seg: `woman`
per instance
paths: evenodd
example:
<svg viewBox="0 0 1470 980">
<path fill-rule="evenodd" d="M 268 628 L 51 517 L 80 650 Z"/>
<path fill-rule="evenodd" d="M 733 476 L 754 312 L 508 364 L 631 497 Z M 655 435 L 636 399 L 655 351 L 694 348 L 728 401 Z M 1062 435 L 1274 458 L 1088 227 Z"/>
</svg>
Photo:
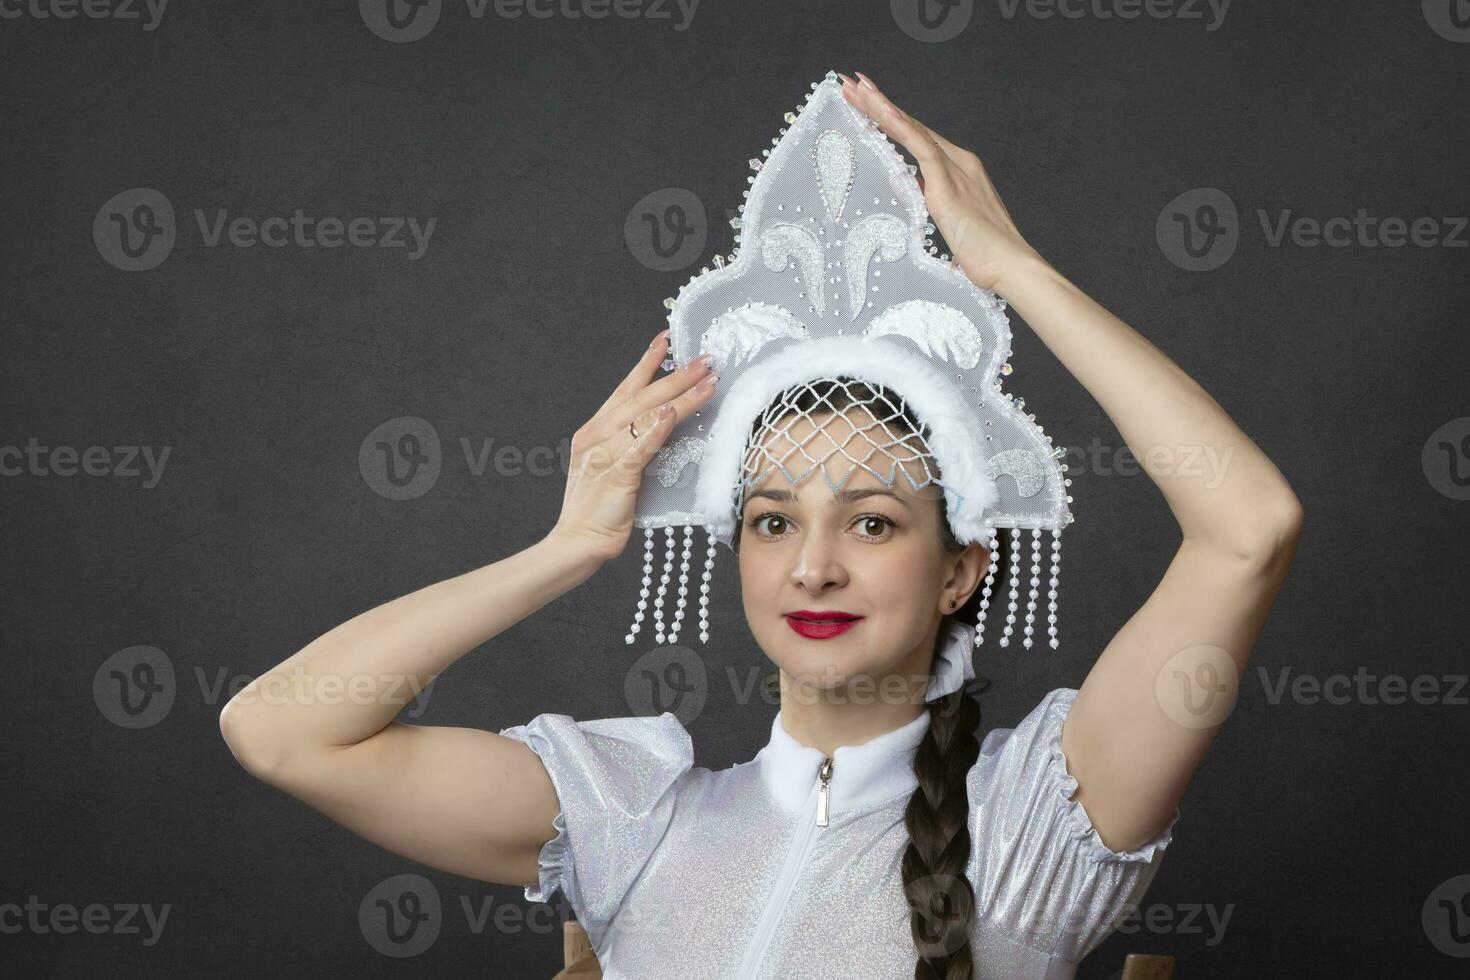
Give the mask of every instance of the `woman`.
<svg viewBox="0 0 1470 980">
<path fill-rule="evenodd" d="M 255 681 L 221 712 L 221 731 L 246 769 L 382 846 L 427 865 L 491 882 L 522 884 L 533 901 L 563 891 L 589 933 L 607 977 L 1067 977 L 1147 887 L 1170 840 L 1180 797 L 1218 730 L 1298 539 L 1302 509 L 1280 473 L 1201 388 L 1157 349 L 1059 275 L 1021 238 L 978 159 L 901 112 L 863 75 L 842 78 L 841 95 L 918 160 L 924 202 L 970 281 L 1005 298 L 1103 407 L 1131 447 L 1216 450 L 1230 465 L 1207 482 L 1187 466 L 1149 469 L 1182 529 L 1182 544 L 1154 593 L 1111 639 L 1079 688 L 1050 691 L 1016 728 L 979 736 L 979 707 L 963 686 L 980 586 L 1002 562 L 995 548 L 955 540 L 949 499 L 931 491 L 927 430 L 896 391 L 839 375 L 787 388 L 747 433 L 744 492 L 736 532 L 745 615 L 758 644 L 779 669 L 780 710 L 756 759 L 719 772 L 693 767 L 690 737 L 673 715 L 583 721 L 547 714 L 499 733 L 397 723 L 405 681 L 416 691 L 462 656 L 582 582 L 627 548 L 643 474 L 677 423 L 708 404 L 718 378 L 705 358 L 658 378 L 668 347 L 663 333 L 572 442 L 573 464 L 559 521 L 538 544 L 499 562 L 409 594 L 340 624 Z M 268 697 L 298 677 L 340 679 L 359 696 L 342 699 Z M 762 467 L 797 447 L 818 449 L 807 472 Z M 1202 715 L 1186 674 L 1197 667 L 1221 694 Z M 865 464 L 905 446 L 896 480 Z M 843 493 L 817 493 L 816 470 Z"/>
</svg>

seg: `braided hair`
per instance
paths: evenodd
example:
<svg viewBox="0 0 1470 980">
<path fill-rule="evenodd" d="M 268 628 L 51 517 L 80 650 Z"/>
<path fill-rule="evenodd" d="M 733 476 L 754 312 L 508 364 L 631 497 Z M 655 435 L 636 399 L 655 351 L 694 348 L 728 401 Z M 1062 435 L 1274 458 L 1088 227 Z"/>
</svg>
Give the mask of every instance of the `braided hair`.
<svg viewBox="0 0 1470 980">
<path fill-rule="evenodd" d="M 904 822 L 910 838 L 901 860 L 902 885 L 910 910 L 910 925 L 916 951 L 915 980 L 973 980 L 976 972 L 969 937 L 976 918 L 976 899 L 966 872 L 971 853 L 967 776 L 979 756 L 980 706 L 976 696 L 990 686 L 987 678 L 978 676 L 965 687 L 928 703 L 930 722 L 912 762 L 917 785 L 904 810 Z M 749 439 L 759 438 L 761 424 L 776 406 L 809 414 L 833 412 L 879 400 L 896 407 L 912 433 L 923 434 L 926 430 L 899 396 L 883 386 L 840 377 L 794 386 L 781 394 L 753 422 Z M 942 617 L 936 644 L 944 642 L 952 621 L 974 625 L 979 622 L 981 593 L 978 588 L 956 609 Z M 947 504 L 939 494 L 941 547 L 951 555 L 966 548 L 955 538 L 949 524 Z M 998 573 L 992 590 L 998 592 L 1006 565 L 1003 536 L 990 558 Z M 763 679 L 767 696 L 779 702 L 780 674 L 775 670 Z M 738 553 L 742 522 L 736 521 L 733 546 Z"/>
</svg>

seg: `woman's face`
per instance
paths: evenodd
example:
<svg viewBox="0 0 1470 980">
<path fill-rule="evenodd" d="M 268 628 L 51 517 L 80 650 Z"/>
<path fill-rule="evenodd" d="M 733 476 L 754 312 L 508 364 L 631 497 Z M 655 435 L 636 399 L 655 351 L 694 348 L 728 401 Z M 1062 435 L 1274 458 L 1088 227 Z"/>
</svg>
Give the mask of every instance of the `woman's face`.
<svg viewBox="0 0 1470 980">
<path fill-rule="evenodd" d="M 873 428 L 875 442 L 840 415 L 798 417 L 787 432 L 767 432 L 762 442 L 766 452 L 747 474 L 769 473 L 746 491 L 739 546 L 739 561 L 744 611 L 757 642 L 800 692 L 816 697 L 844 689 L 851 698 L 923 700 L 941 615 L 951 611 L 949 599 L 961 606 L 983 577 L 990 554 L 977 544 L 955 554 L 941 547 L 942 489 L 935 483 L 914 492 L 902 473 L 895 473 L 890 487 L 848 455 L 886 476 L 895 464 L 921 484 L 926 478 L 925 461 L 890 443 L 903 433 Z M 802 622 L 796 615 L 811 613 L 845 613 L 859 618 L 845 630 Z M 848 408 L 860 427 L 875 424 L 862 408 Z M 775 462 L 779 460 L 800 479 L 794 486 Z M 834 493 L 823 474 L 841 489 Z"/>
</svg>

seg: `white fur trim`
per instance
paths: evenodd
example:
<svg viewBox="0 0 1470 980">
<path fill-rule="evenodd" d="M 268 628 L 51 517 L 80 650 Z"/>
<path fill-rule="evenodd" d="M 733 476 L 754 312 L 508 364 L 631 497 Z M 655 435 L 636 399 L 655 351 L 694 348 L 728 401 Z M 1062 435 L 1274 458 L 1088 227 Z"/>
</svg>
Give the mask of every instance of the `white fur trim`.
<svg viewBox="0 0 1470 980">
<path fill-rule="evenodd" d="M 779 392 L 799 382 L 842 374 L 883 385 L 902 395 L 920 421 L 932 429 L 929 448 L 940 467 L 951 528 L 960 543 L 988 542 L 993 527 L 983 519 L 1000 497 L 989 471 L 977 415 L 958 388 L 929 362 L 895 342 L 879 338 L 841 336 L 801 342 L 771 352 L 766 360 L 742 371 L 723 400 L 709 434 L 695 492 L 695 506 L 718 539 L 731 546 L 735 520 L 732 492 L 741 477 L 746 438 L 754 420 Z"/>
</svg>

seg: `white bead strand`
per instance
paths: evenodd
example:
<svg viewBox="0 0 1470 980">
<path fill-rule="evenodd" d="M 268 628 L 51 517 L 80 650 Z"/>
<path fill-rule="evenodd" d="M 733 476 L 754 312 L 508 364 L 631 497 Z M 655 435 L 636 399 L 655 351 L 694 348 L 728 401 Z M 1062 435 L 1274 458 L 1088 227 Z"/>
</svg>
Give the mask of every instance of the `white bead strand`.
<svg viewBox="0 0 1470 980">
<path fill-rule="evenodd" d="M 1018 583 L 1020 572 L 1020 529 L 1013 526 L 1010 530 L 1010 549 L 1007 575 L 1009 582 L 1009 596 L 1007 617 L 999 645 L 1006 648 L 1013 631 L 1017 609 Z"/>
<path fill-rule="evenodd" d="M 641 624 L 644 619 L 650 590 L 654 544 L 654 528 L 648 526 L 645 530 L 645 540 L 643 574 L 639 600 L 633 623 L 628 633 L 625 637 L 625 642 L 630 645 L 634 643 L 636 634 L 641 630 Z"/>
<path fill-rule="evenodd" d="M 983 586 L 974 639 L 974 646 L 979 647 L 983 641 L 985 622 L 990 603 L 997 567 L 995 558 L 999 545 L 996 533 L 992 528 L 987 545 L 991 555 L 991 560 L 988 564 Z"/>
<path fill-rule="evenodd" d="M 666 542 L 666 552 L 664 565 L 660 578 L 660 583 L 655 597 L 654 614 L 655 639 L 657 643 L 661 644 L 665 643 L 665 636 L 663 618 L 663 607 L 673 564 L 675 545 L 674 541 L 675 533 L 673 526 L 664 527 Z"/>
<path fill-rule="evenodd" d="M 1049 645 L 1053 650 L 1059 647 L 1057 620 L 1059 569 L 1060 527 L 1052 531 L 1052 549 L 1048 596 L 1048 623 Z"/>
<path fill-rule="evenodd" d="M 1025 620 L 1023 646 L 1028 649 L 1032 646 L 1033 640 L 1035 616 L 1040 582 L 1041 562 L 1041 528 L 1034 528 L 1032 532 L 1032 558 L 1030 586 Z"/>
<path fill-rule="evenodd" d="M 686 523 L 683 527 L 684 537 L 676 605 L 673 615 L 673 620 L 668 637 L 668 643 L 675 643 L 684 615 L 687 602 L 689 571 L 693 537 L 693 526 Z"/>
<path fill-rule="evenodd" d="M 708 544 L 700 592 L 700 638 L 702 643 L 708 643 L 709 637 L 709 622 L 708 617 L 709 595 L 711 587 L 712 574 L 716 556 L 716 538 L 713 531 L 707 527 Z"/>
</svg>

